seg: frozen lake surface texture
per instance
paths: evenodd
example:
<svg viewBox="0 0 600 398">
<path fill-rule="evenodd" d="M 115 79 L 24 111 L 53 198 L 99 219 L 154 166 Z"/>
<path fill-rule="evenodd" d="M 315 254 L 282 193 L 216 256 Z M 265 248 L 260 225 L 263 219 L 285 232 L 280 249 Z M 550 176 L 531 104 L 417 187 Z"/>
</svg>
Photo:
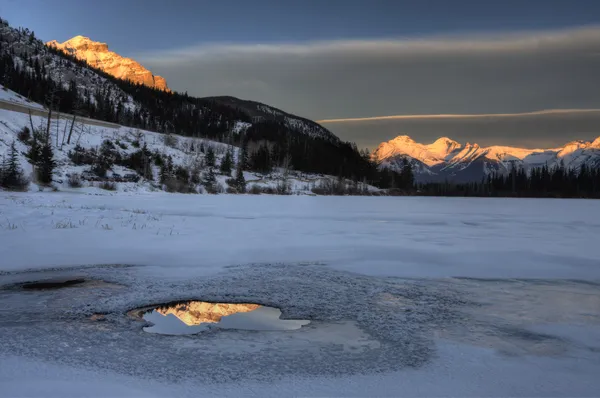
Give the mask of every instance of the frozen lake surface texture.
<svg viewBox="0 0 600 398">
<path fill-rule="evenodd" d="M 8 397 L 205 396 L 570 396 L 598 397 L 600 382 L 600 201 L 570 200 L 359 197 L 206 196 L 165 194 L 97 196 L 72 193 L 0 193 L 0 395 Z M 200 328 L 197 334 L 149 333 L 158 323 L 145 317 L 156 315 Z M 221 302 L 233 307 L 210 307 Z"/>
</svg>

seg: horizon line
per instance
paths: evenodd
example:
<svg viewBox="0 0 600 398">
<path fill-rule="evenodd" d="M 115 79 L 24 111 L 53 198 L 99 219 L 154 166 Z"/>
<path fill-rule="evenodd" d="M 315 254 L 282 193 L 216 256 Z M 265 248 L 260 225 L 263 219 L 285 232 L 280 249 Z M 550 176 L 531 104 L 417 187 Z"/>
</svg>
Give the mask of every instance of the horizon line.
<svg viewBox="0 0 600 398">
<path fill-rule="evenodd" d="M 403 115 L 393 115 L 350 118 L 327 119 L 317 120 L 316 122 L 321 124 L 354 122 L 392 120 L 413 119 L 448 119 L 498 117 L 517 117 L 526 116 L 547 115 L 573 113 L 587 113 L 600 112 L 600 109 L 589 108 L 591 109 L 554 109 L 525 112 L 515 113 L 498 113 L 476 114 L 425 114 Z"/>
</svg>

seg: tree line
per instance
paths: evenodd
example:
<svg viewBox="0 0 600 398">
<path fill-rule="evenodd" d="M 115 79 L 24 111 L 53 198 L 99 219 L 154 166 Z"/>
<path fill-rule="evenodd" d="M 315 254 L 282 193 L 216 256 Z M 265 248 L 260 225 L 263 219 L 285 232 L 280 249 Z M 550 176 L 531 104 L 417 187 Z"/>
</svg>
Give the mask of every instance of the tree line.
<svg viewBox="0 0 600 398">
<path fill-rule="evenodd" d="M 537 197 L 560 198 L 600 198 L 600 167 L 593 168 L 583 164 L 579 170 L 568 168 L 562 162 L 554 167 L 545 166 L 531 169 L 527 172 L 523 167 L 515 167 L 507 174 L 496 173 L 488 176 L 479 182 L 456 184 L 450 182 L 417 184 L 416 193 L 420 195 L 433 196 L 505 197 Z"/>
</svg>

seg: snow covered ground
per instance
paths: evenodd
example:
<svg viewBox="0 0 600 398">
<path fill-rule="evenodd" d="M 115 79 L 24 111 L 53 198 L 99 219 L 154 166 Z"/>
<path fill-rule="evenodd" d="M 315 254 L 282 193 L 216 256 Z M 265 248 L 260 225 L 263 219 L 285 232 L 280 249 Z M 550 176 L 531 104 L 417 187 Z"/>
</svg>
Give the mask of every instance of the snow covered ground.
<svg viewBox="0 0 600 398">
<path fill-rule="evenodd" d="M 600 230 L 600 201 L 568 200 L 360 197 L 140 194 L 90 195 L 79 192 L 0 194 L 0 390 L 7 396 L 375 396 L 597 396 L 600 385 L 600 254 L 597 247 Z M 143 324 L 124 315 L 132 308 L 185 299 L 258 303 L 282 309 L 283 318 L 312 320 L 299 330 L 280 332 L 220 331 L 191 336 L 162 336 L 142 332 Z M 49 291 L 22 291 L 17 284 L 58 276 L 108 281 Z M 107 314 L 104 322 L 89 319 L 93 313 Z"/>
</svg>

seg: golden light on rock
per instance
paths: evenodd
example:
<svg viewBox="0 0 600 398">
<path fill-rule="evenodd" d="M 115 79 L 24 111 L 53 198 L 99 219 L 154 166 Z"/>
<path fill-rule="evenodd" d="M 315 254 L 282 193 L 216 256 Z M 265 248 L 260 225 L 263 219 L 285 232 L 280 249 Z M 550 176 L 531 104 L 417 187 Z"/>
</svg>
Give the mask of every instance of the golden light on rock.
<svg viewBox="0 0 600 398">
<path fill-rule="evenodd" d="M 187 325 L 191 326 L 206 323 L 218 323 L 222 317 L 238 313 L 244 313 L 253 311 L 259 308 L 261 305 L 243 303 L 239 304 L 227 303 L 215 303 L 196 301 L 181 303 L 160 307 L 155 311 L 165 316 L 171 314 L 175 316 Z"/>
</svg>

